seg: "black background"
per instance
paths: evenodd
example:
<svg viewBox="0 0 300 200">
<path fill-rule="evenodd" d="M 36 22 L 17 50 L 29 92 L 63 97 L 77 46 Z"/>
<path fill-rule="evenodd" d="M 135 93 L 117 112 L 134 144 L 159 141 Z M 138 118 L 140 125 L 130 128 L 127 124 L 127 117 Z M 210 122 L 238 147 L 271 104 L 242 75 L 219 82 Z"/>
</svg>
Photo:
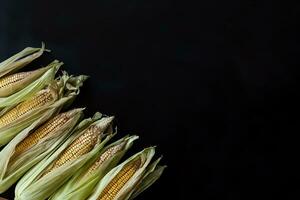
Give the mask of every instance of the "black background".
<svg viewBox="0 0 300 200">
<path fill-rule="evenodd" d="M 299 145 L 296 137 L 299 133 L 299 75 L 296 70 L 299 65 L 299 48 L 297 28 L 299 21 L 299 5 L 286 5 L 269 1 L 201 1 L 196 5 L 186 1 L 149 0 L 47 1 L 29 0 L 25 1 L 3 0 L 0 3 L 0 56 L 2 60 L 27 46 L 39 46 L 42 40 L 53 52 L 36 61 L 33 65 L 48 62 L 54 57 L 65 62 L 64 69 L 75 74 L 83 73 L 91 76 L 83 88 L 74 106 L 87 106 L 86 114 L 90 115 L 97 110 L 107 114 L 116 116 L 120 136 L 129 133 L 139 134 L 141 139 L 132 150 L 136 151 L 148 145 L 158 145 L 158 154 L 164 154 L 163 163 L 169 166 L 160 180 L 137 199 L 235 199 L 259 198 L 272 199 L 276 197 L 293 200 L 299 187 L 291 181 L 299 181 L 298 174 Z M 4 194 L 7 198 L 9 193 Z"/>
</svg>

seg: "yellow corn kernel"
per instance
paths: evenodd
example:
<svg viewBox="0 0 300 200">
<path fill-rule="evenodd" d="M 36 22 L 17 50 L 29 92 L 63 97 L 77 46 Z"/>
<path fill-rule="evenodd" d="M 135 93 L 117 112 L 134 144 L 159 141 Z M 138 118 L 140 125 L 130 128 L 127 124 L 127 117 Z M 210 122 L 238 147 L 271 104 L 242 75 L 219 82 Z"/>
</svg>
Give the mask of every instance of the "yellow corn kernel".
<svg viewBox="0 0 300 200">
<path fill-rule="evenodd" d="M 27 72 L 23 72 L 10 75 L 0 78 L 0 97 L 6 97 L 13 94 L 18 91 L 22 89 L 37 79 L 45 72 L 49 69 L 51 68 L 49 67 L 43 67 L 45 68 L 40 68 L 36 70 Z"/>
<path fill-rule="evenodd" d="M 49 136 L 57 130 L 66 123 L 70 118 L 70 116 L 68 112 L 57 115 L 56 117 L 55 117 L 51 119 L 41 126 L 28 136 L 21 142 L 17 145 L 15 150 L 14 157 L 15 157 L 21 154 L 32 147 L 36 144 L 42 139 L 47 136 Z"/>
<path fill-rule="evenodd" d="M 101 166 L 103 162 L 104 162 L 110 158 L 123 149 L 123 148 L 126 143 L 127 142 L 122 142 L 122 143 L 111 147 L 104 152 L 94 163 L 95 164 L 91 165 L 87 171 L 84 176 L 85 176 L 89 175 L 99 167 Z"/>
<path fill-rule="evenodd" d="M 56 91 L 52 88 L 48 88 L 46 89 L 41 91 L 31 98 L 19 104 L 15 107 L 6 113 L 1 117 L 0 118 L 0 128 L 1 128 L 14 122 L 24 115 L 32 110 L 40 107 L 52 102 L 56 100 L 58 96 Z"/>
<path fill-rule="evenodd" d="M 113 200 L 116 196 L 118 193 L 123 187 L 130 179 L 140 167 L 142 163 L 141 160 L 141 158 L 137 159 L 130 162 L 126 164 L 123 168 L 111 181 L 104 189 L 100 195 L 98 199 L 99 200 Z"/>
<path fill-rule="evenodd" d="M 42 176 L 44 176 L 47 174 L 69 162 L 74 160 L 79 157 L 87 153 L 92 150 L 97 143 L 99 139 L 99 134 L 101 130 L 100 128 L 95 125 L 92 125 L 80 136 L 69 145 L 60 155 L 54 162 L 46 171 Z"/>
<path fill-rule="evenodd" d="M 30 74 L 32 73 L 30 72 L 23 72 L 19 73 L 11 75 L 5 77 L 0 79 L 0 88 L 4 88 L 9 86 L 19 81 L 24 79 L 25 78 Z"/>
</svg>

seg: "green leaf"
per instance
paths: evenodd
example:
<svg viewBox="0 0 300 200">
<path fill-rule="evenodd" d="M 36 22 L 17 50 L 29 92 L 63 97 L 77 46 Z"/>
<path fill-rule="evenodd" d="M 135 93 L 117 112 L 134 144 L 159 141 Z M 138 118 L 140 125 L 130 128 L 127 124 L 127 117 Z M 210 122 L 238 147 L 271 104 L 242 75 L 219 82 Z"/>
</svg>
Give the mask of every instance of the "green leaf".
<svg viewBox="0 0 300 200">
<path fill-rule="evenodd" d="M 130 200 L 134 199 L 135 198 L 147 189 L 159 179 L 167 166 L 156 166 L 153 172 L 152 170 L 148 175 L 144 177 L 140 184 L 136 186 L 136 190 L 134 192 L 130 197 Z"/>
<path fill-rule="evenodd" d="M 36 48 L 28 47 L 26 48 L 22 51 L 18 53 L 4 61 L 0 63 L 0 77 L 2 77 L 7 74 L 11 72 L 15 71 L 25 66 L 34 60 L 42 55 L 45 50 L 45 46 L 43 42 L 41 48 Z"/>
</svg>

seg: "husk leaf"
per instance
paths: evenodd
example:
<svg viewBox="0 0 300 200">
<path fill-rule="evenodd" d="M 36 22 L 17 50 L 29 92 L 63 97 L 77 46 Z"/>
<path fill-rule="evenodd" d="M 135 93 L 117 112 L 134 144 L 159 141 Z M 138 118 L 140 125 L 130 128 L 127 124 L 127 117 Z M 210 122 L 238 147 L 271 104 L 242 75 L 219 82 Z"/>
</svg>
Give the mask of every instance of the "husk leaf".
<svg viewBox="0 0 300 200">
<path fill-rule="evenodd" d="M 135 189 L 133 193 L 129 198 L 131 200 L 135 198 L 140 194 L 147 189 L 158 180 L 161 176 L 163 172 L 167 166 L 158 166 L 158 163 L 161 161 L 162 157 L 161 157 L 155 161 L 148 167 L 147 168 L 146 172 L 143 177 L 139 184 L 135 187 Z"/>
<path fill-rule="evenodd" d="M 0 77 L 1 77 L 13 71 L 19 70 L 20 69 L 28 64 L 34 60 L 42 55 L 45 50 L 45 45 L 43 42 L 41 48 L 36 48 L 28 47 L 11 57 L 4 61 L 0 63 Z"/>
</svg>

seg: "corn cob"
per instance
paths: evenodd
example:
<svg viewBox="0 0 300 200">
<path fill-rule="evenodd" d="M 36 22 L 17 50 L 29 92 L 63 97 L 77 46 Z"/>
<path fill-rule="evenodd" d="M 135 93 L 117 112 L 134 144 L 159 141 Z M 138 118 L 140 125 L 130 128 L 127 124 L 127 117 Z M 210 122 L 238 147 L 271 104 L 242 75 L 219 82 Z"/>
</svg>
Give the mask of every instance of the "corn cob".
<svg viewBox="0 0 300 200">
<path fill-rule="evenodd" d="M 132 161 L 128 163 L 124 167 L 112 180 L 104 189 L 97 200 L 113 200 L 116 196 L 118 193 L 123 187 L 130 179 L 140 167 L 142 164 L 141 158 L 139 158 L 137 159 Z"/>
<path fill-rule="evenodd" d="M 84 176 L 88 176 L 89 175 L 93 172 L 107 160 L 112 157 L 117 153 L 121 151 L 124 147 L 126 145 L 127 141 L 125 141 L 117 145 L 113 146 L 108 149 L 102 154 L 101 155 L 95 162 L 87 171 L 84 175 Z"/>
<path fill-rule="evenodd" d="M 126 199 L 131 200 L 137 196 L 146 189 L 150 186 L 160 177 L 162 173 L 166 166 L 158 166 L 159 161 L 160 163 L 161 158 L 151 163 L 151 161 L 155 153 L 155 147 L 151 147 L 145 149 L 129 158 L 125 161 L 116 167 L 111 170 L 103 177 L 89 196 L 88 200 L 107 200 Z"/>
<path fill-rule="evenodd" d="M 47 169 L 43 176 L 64 165 L 87 153 L 92 150 L 99 140 L 99 134 L 101 130 L 100 128 L 95 125 L 92 125 L 80 136 L 75 140 L 74 140 L 68 148 L 63 152 L 49 169 Z"/>
<path fill-rule="evenodd" d="M 10 86 L 10 85 L 20 81 L 26 78 L 26 77 L 32 73 L 29 72 L 23 72 L 19 73 L 7 76 L 1 79 L 0 80 L 0 88 L 4 88 Z"/>
<path fill-rule="evenodd" d="M 14 122 L 32 110 L 54 102 L 58 97 L 57 91 L 53 88 L 49 87 L 49 88 L 43 90 L 37 93 L 36 95 L 29 99 L 19 104 L 6 113 L 1 117 L 0 118 L 0 128 L 1 128 Z"/>
<path fill-rule="evenodd" d="M 43 176 L 60 167 L 64 165 L 91 151 L 95 146 L 95 145 L 99 143 L 103 136 L 102 133 L 108 128 L 111 123 L 114 117 L 105 117 L 105 118 L 100 119 L 99 124 L 94 124 L 90 126 L 86 129 L 82 135 L 81 135 L 70 144 L 61 154 L 50 167 L 45 172 L 42 176 Z"/>
<path fill-rule="evenodd" d="M 21 142 L 17 145 L 15 150 L 14 157 L 15 157 L 26 151 L 32 147 L 45 137 L 55 133 L 56 129 L 57 130 L 65 124 L 70 120 L 72 116 L 70 113 L 74 111 L 70 111 L 68 112 L 62 113 L 51 119 L 41 126 L 28 136 Z"/>
<path fill-rule="evenodd" d="M 23 72 L 6 76 L 2 78 L 0 78 L 0 97 L 3 97 L 8 96 L 20 90 L 28 85 L 35 80 L 50 68 L 48 67 L 44 67 L 46 68 L 41 68 L 36 70 L 27 72 Z"/>
</svg>

